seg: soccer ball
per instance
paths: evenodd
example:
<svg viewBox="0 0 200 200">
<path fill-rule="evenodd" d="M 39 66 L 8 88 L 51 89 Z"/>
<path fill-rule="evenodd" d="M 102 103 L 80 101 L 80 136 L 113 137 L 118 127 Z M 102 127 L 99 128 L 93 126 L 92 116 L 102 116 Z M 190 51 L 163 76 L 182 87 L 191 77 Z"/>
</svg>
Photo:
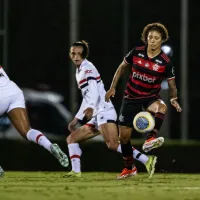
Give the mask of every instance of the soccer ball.
<svg viewBox="0 0 200 200">
<path fill-rule="evenodd" d="M 142 133 L 146 133 L 152 131 L 155 125 L 155 121 L 154 117 L 150 113 L 146 111 L 141 111 L 143 112 L 140 112 L 135 116 L 133 121 L 133 125 L 136 131 Z"/>
</svg>

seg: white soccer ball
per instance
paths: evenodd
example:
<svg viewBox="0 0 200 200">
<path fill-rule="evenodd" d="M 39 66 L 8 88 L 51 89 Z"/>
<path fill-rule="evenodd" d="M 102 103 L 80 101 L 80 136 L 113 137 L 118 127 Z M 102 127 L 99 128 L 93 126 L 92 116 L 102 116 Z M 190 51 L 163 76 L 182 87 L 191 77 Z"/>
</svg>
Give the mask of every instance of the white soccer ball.
<svg viewBox="0 0 200 200">
<path fill-rule="evenodd" d="M 151 113 L 150 113 L 146 111 L 141 111 L 143 112 L 140 112 L 135 116 L 133 121 L 133 125 L 136 131 L 142 133 L 146 133 L 152 131 L 155 125 L 155 120 Z"/>
</svg>

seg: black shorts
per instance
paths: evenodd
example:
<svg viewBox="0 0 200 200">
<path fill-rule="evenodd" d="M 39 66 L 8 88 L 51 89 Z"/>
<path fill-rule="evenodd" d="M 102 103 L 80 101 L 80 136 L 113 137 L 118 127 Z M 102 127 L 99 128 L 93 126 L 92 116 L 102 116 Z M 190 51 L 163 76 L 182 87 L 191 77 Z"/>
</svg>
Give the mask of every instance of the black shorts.
<svg viewBox="0 0 200 200">
<path fill-rule="evenodd" d="M 131 127 L 132 129 L 133 125 L 133 120 L 136 114 L 147 109 L 150 105 L 159 99 L 161 99 L 160 96 L 155 96 L 153 97 L 146 98 L 140 99 L 130 99 L 124 98 L 122 102 L 122 103 L 118 120 L 118 125 Z"/>
</svg>

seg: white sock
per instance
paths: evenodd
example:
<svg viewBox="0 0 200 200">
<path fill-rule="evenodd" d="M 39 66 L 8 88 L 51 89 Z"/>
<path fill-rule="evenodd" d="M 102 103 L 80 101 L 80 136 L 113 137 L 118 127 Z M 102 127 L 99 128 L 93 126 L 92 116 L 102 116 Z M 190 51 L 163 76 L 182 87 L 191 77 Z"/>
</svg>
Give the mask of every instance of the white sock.
<svg viewBox="0 0 200 200">
<path fill-rule="evenodd" d="M 146 163 L 148 160 L 149 159 L 147 155 L 146 157 L 146 155 L 141 153 L 141 152 L 134 148 L 133 149 L 133 155 L 134 159 L 135 159 L 143 163 L 143 164 L 147 164 Z"/>
<path fill-rule="evenodd" d="M 143 164 L 147 164 L 146 163 L 148 160 L 149 159 L 148 156 L 147 156 L 144 154 L 143 154 L 137 150 L 138 149 L 133 148 L 133 158 L 143 163 Z M 120 143 L 117 149 L 117 152 L 122 153 L 121 147 Z"/>
<path fill-rule="evenodd" d="M 81 166 L 80 159 L 82 152 L 80 148 L 78 143 L 70 143 L 72 144 L 68 144 L 69 153 L 71 161 L 72 168 L 72 172 L 73 171 L 78 173 L 79 172 L 81 172 Z"/>
<path fill-rule="evenodd" d="M 27 134 L 27 136 L 26 134 L 28 140 L 38 144 L 41 146 L 42 146 L 46 149 L 51 152 L 51 151 L 50 147 L 52 143 L 40 132 L 39 131 L 34 129 L 30 129 Z"/>
</svg>

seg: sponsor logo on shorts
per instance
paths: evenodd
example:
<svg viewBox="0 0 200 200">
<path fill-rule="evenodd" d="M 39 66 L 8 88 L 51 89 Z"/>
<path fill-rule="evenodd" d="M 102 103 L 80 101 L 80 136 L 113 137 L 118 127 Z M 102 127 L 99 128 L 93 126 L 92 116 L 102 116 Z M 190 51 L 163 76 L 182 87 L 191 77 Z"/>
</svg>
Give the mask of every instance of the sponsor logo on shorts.
<svg viewBox="0 0 200 200">
<path fill-rule="evenodd" d="M 121 114 L 119 117 L 119 121 L 122 122 L 124 122 L 124 116 Z"/>
<path fill-rule="evenodd" d="M 173 66 L 172 69 L 172 74 L 175 75 L 175 70 Z"/>
</svg>

